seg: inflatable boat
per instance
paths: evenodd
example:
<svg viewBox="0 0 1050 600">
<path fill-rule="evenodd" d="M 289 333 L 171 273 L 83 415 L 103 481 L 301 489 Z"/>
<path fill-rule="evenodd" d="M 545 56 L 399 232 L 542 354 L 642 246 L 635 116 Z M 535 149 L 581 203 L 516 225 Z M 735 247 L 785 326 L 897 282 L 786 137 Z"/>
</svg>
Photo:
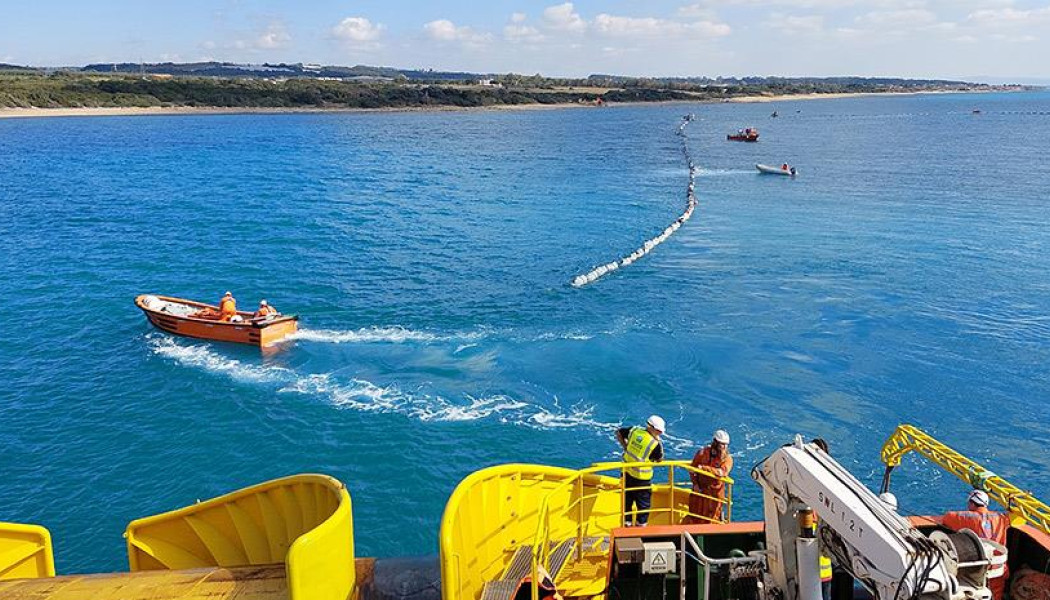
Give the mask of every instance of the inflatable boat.
<svg viewBox="0 0 1050 600">
<path fill-rule="evenodd" d="M 761 164 L 756 164 L 756 169 L 761 173 L 795 177 L 797 171 L 792 167 L 785 169 L 782 167 L 777 167 Z"/>
</svg>

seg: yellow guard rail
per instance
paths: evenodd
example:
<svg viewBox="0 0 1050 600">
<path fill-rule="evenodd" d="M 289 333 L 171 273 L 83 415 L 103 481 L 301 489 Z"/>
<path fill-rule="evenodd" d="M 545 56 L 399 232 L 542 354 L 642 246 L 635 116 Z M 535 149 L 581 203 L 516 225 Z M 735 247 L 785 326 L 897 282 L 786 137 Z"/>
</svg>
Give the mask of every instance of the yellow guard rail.
<svg viewBox="0 0 1050 600">
<path fill-rule="evenodd" d="M 692 518 L 711 523 L 725 523 L 731 521 L 733 478 L 717 477 L 705 469 L 692 466 L 690 460 L 653 462 L 601 462 L 573 472 L 545 495 L 540 506 L 538 523 L 532 547 L 530 587 L 532 600 L 538 600 L 541 581 L 540 566 L 548 564 L 553 547 L 552 540 L 570 532 L 565 531 L 567 525 L 575 529 L 577 560 L 581 555 L 584 538 L 595 535 L 608 536 L 614 528 L 624 525 L 626 513 L 625 493 L 629 488 L 624 487 L 625 477 L 602 477 L 603 472 L 615 472 L 620 476 L 628 467 L 639 466 L 666 469 L 668 473 L 667 484 L 658 484 L 653 480 L 653 505 L 646 511 L 650 516 L 663 515 L 669 524 L 678 522 L 678 518 Z M 725 499 L 709 496 L 693 490 L 691 481 L 681 482 L 676 480 L 676 469 L 705 478 L 716 479 L 724 483 L 726 490 Z M 689 500 L 692 496 L 714 500 L 724 507 L 725 519 L 719 520 L 692 513 L 689 509 Z M 599 511 L 600 498 L 611 493 L 619 494 L 619 511 Z M 552 504 L 555 510 L 556 526 L 562 527 L 555 536 L 551 524 Z M 594 490 L 587 494 L 585 482 Z M 601 477 L 599 481 L 594 481 L 595 476 Z"/>
<path fill-rule="evenodd" d="M 285 564 L 290 600 L 346 600 L 352 596 L 355 583 L 351 499 L 344 485 L 336 479 L 323 475 L 305 474 L 269 481 L 181 509 L 137 520 L 129 524 L 126 533 L 131 571 Z"/>
<path fill-rule="evenodd" d="M 888 491 L 892 469 L 900 465 L 902 457 L 910 452 L 916 452 L 975 488 L 986 490 L 991 497 L 1008 510 L 1015 525 L 1026 522 L 1050 536 L 1050 507 L 1027 492 L 1020 489 L 912 425 L 901 424 L 885 443 L 881 452 L 881 458 L 886 467 L 882 487 L 883 492 Z"/>
<path fill-rule="evenodd" d="M 41 526 L 0 522 L 0 580 L 42 578 L 55 576 L 55 569 L 50 534 L 46 529 Z"/>
</svg>

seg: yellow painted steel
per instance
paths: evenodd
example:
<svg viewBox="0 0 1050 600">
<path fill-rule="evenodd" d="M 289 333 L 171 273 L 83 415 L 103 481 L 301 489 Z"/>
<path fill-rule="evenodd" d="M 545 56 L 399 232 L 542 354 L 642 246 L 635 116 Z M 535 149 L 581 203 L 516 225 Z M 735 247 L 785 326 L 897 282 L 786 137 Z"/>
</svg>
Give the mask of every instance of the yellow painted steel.
<svg viewBox="0 0 1050 600">
<path fill-rule="evenodd" d="M 333 478 L 323 475 L 307 474 L 273 480 L 174 511 L 137 520 L 129 524 L 126 533 L 131 571 L 196 569 L 206 567 L 236 567 L 285 563 L 287 572 L 287 588 L 291 600 L 346 600 L 351 597 L 355 583 L 351 499 L 344 485 Z"/>
<path fill-rule="evenodd" d="M 42 526 L 0 522 L 0 580 L 53 577 L 55 573 L 52 544 L 49 532 Z"/>
<path fill-rule="evenodd" d="M 575 538 L 578 549 L 584 538 L 603 537 L 623 523 L 622 480 L 618 474 L 631 463 L 603 463 L 581 470 L 540 465 L 512 464 L 495 466 L 472 473 L 458 485 L 446 505 L 440 532 L 440 546 L 443 600 L 478 600 L 486 582 L 496 579 L 504 572 L 518 548 L 524 545 L 532 547 L 531 565 L 534 572 L 548 561 L 552 543 Z M 654 483 L 650 523 L 654 525 L 677 523 L 681 518 L 689 516 L 688 501 L 693 492 L 688 482 L 675 481 L 675 472 L 696 471 L 687 461 L 666 461 L 652 466 L 668 470 L 668 483 Z M 566 568 L 565 574 L 590 573 L 593 581 L 558 582 L 574 589 L 604 589 L 605 569 L 594 570 Z M 576 561 L 589 562 L 596 558 L 581 549 L 575 556 Z M 725 477 L 729 495 L 731 499 L 732 479 Z M 616 472 L 614 476 L 600 472 Z M 706 471 L 701 476 L 712 477 Z"/>
<path fill-rule="evenodd" d="M 884 488 L 888 483 L 889 471 L 900 465 L 902 457 L 910 452 L 916 452 L 973 487 L 986 490 L 990 496 L 1008 510 L 1015 525 L 1026 522 L 1045 533 L 1050 534 L 1050 506 L 1037 499 L 1029 492 L 1024 491 L 927 434 L 915 426 L 902 423 L 884 444 L 881 453 L 882 462 L 887 466 L 887 478 L 884 482 Z"/>
</svg>

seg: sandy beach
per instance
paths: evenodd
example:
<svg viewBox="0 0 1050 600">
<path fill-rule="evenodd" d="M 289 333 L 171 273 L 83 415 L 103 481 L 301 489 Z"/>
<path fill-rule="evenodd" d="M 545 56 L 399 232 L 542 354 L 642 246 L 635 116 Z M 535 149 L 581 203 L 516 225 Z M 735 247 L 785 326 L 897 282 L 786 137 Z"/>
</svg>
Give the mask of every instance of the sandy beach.
<svg viewBox="0 0 1050 600">
<path fill-rule="evenodd" d="M 345 108 L 314 108 L 308 107 L 292 108 L 230 107 L 94 107 L 72 108 L 22 108 L 0 107 L 0 118 L 85 117 L 110 116 L 208 115 L 257 114 L 338 113 L 405 112 L 463 111 L 484 110 L 538 110 L 572 108 L 596 108 L 592 105 L 575 103 L 500 105 L 480 107 L 463 107 L 447 105 L 426 107 Z M 911 92 L 797 94 L 790 94 L 774 96 L 744 96 L 726 99 L 731 103 L 764 103 L 874 96 L 907 96 L 923 94 L 972 93 L 977 92 L 935 91 Z M 687 104 L 723 102 L 706 98 L 695 100 L 675 100 L 663 102 L 643 102 L 609 103 L 607 107 L 667 104 Z"/>
</svg>

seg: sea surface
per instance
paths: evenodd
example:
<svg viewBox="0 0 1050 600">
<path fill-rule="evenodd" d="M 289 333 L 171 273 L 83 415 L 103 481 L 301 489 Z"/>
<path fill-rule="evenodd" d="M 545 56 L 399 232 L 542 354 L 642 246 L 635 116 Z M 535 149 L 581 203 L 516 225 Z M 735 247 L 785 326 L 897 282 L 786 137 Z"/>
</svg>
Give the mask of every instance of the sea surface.
<svg viewBox="0 0 1050 600">
<path fill-rule="evenodd" d="M 880 445 L 899 423 L 913 423 L 1044 498 L 1050 490 L 1050 93 L 840 99 L 752 104 L 628 106 L 593 109 L 418 113 L 106 117 L 0 120 L 0 520 L 43 524 L 52 531 L 60 573 L 125 569 L 123 531 L 127 522 L 275 477 L 302 472 L 324 472 L 345 481 L 352 495 L 359 556 L 436 554 L 439 518 L 456 482 L 478 468 L 511 461 L 581 466 L 616 456 L 613 429 L 659 413 L 668 420 L 668 454 L 685 459 L 719 427 L 732 434 L 738 518 L 760 518 L 761 495 L 749 467 L 798 433 L 827 438 L 834 455 L 874 488 L 881 478 Z M 245 308 L 262 298 L 301 318 L 302 334 L 272 351 L 176 338 L 152 329 L 131 301 L 142 292 L 214 301 L 228 288 Z M 568 285 L 572 277 L 630 252 L 682 214 L 688 173 L 674 130 L 688 111 L 698 115 L 686 133 L 697 166 L 697 213 L 649 256 L 580 290 Z M 962 504 L 967 487 L 916 460 L 908 460 L 893 481 L 905 513 L 939 512 Z M 727 143 L 725 133 L 753 124 L 762 131 L 758 144 Z M 755 174 L 755 162 L 796 165 L 795 179 Z"/>
</svg>

